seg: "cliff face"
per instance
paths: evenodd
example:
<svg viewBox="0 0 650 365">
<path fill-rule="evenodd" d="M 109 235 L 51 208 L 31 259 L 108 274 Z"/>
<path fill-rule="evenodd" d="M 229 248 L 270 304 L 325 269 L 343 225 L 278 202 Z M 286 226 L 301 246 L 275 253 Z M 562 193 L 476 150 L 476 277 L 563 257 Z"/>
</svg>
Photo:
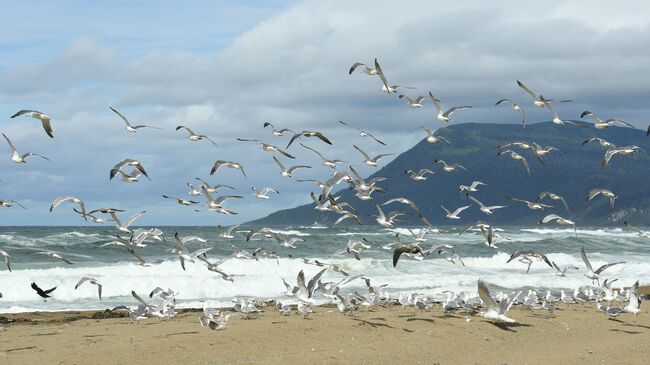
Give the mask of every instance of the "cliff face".
<svg viewBox="0 0 650 365">
<path fill-rule="evenodd" d="M 533 225 L 546 214 L 555 213 L 575 221 L 580 225 L 622 225 L 623 219 L 638 225 L 650 225 L 650 156 L 641 151 L 635 157 L 615 156 L 606 170 L 600 167 L 606 149 L 597 143 L 582 145 L 583 140 L 593 137 L 600 137 L 620 146 L 637 145 L 650 152 L 650 137 L 646 137 L 644 131 L 619 127 L 597 130 L 592 127 L 559 126 L 545 122 L 529 125 L 524 129 L 520 125 L 477 123 L 457 124 L 440 129 L 435 133 L 448 139 L 451 143 L 430 144 L 423 140 L 371 176 L 382 176 L 390 179 L 377 184 L 385 189 L 385 193 L 375 193 L 371 202 L 360 201 L 347 188 L 338 192 L 342 200 L 349 202 L 366 224 L 375 224 L 376 204 L 380 204 L 393 197 L 405 197 L 415 201 L 423 214 L 434 224 L 462 224 L 479 219 L 498 225 Z M 282 210 L 250 223 L 262 225 L 305 225 L 315 223 L 330 224 L 337 218 L 337 214 L 316 212 L 311 204 L 290 209 Z M 505 155 L 497 157 L 497 147 L 505 141 L 534 141 L 543 146 L 552 146 L 560 149 L 544 156 L 544 166 L 535 158 L 532 152 L 515 147 L 510 148 L 526 158 L 530 166 L 531 176 L 526 173 L 522 163 Z M 540 212 L 529 210 L 524 204 L 506 200 L 504 194 L 531 201 L 542 191 L 549 191 L 562 195 L 567 201 L 570 209 L 568 213 L 560 202 L 549 200 L 544 201 L 556 207 Z M 475 179 L 488 184 L 472 195 L 487 205 L 507 205 L 508 208 L 496 210 L 490 217 L 479 211 L 476 205 L 459 192 L 459 185 L 469 185 Z M 588 192 L 594 188 L 606 188 L 618 195 L 614 209 L 610 208 L 608 199 L 599 196 L 589 203 L 585 202 Z M 462 220 L 452 222 L 445 218 L 439 203 L 451 210 L 464 205 L 472 206 L 461 214 Z M 435 171 L 435 175 L 427 175 L 428 179 L 420 182 L 410 180 L 404 170 L 429 168 Z M 469 170 L 450 173 L 444 172 L 441 165 L 433 163 L 436 158 L 463 165 Z M 385 212 L 396 210 L 407 212 L 408 208 L 397 204 L 384 208 Z M 405 220 L 415 223 L 417 217 L 406 217 Z"/>
</svg>

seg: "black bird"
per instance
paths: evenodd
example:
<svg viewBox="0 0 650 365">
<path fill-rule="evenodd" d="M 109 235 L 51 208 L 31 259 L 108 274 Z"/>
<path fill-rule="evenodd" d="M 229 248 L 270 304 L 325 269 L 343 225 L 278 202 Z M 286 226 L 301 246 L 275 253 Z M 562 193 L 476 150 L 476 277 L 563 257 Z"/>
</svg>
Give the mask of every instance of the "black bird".
<svg viewBox="0 0 650 365">
<path fill-rule="evenodd" d="M 401 255 L 405 253 L 413 254 L 417 254 L 418 253 L 422 254 L 422 250 L 419 246 L 415 245 L 411 246 L 403 246 L 398 248 L 393 251 L 393 266 L 396 267 L 396 265 Z"/>
<path fill-rule="evenodd" d="M 31 288 L 35 290 L 37 294 L 43 298 L 47 299 L 47 298 L 51 297 L 49 294 L 54 291 L 57 287 L 53 287 L 53 288 L 46 290 L 42 290 L 39 286 L 38 288 L 37 284 L 34 282 L 31 283 Z"/>
</svg>

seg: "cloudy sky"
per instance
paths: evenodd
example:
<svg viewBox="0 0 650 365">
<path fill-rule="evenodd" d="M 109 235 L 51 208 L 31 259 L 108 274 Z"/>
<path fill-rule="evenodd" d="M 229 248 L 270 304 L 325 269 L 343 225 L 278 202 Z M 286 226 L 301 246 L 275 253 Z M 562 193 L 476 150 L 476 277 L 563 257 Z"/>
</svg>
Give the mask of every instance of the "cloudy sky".
<svg viewBox="0 0 650 365">
<path fill-rule="evenodd" d="M 35 158 L 20 166 L 10 161 L 10 148 L 0 140 L 0 199 L 15 199 L 30 209 L 0 208 L 0 225 L 77 225 L 84 222 L 67 208 L 47 211 L 54 196 L 72 194 L 86 201 L 89 208 L 105 206 L 122 207 L 130 213 L 146 210 L 140 224 L 215 225 L 250 220 L 280 209 L 307 202 L 312 186 L 280 177 L 270 154 L 249 143 L 235 142 L 236 137 L 257 138 L 285 147 L 288 137 L 276 138 L 261 127 L 264 121 L 296 130 L 321 129 L 335 144 L 329 148 L 318 141 L 304 141 L 330 157 L 337 157 L 359 165 L 359 156 L 350 146 L 355 143 L 372 153 L 403 152 L 423 138 L 419 124 L 438 129 L 431 106 L 411 111 L 397 97 L 380 92 L 379 79 L 361 74 L 346 74 L 352 62 L 371 63 L 377 56 L 391 83 L 417 87 L 408 94 L 432 92 L 446 105 L 474 105 L 473 109 L 456 114 L 455 122 L 517 123 L 518 115 L 507 107 L 494 107 L 494 101 L 507 96 L 527 107 L 530 122 L 548 120 L 547 110 L 531 108 L 529 98 L 516 86 L 517 78 L 548 97 L 570 98 L 576 101 L 558 107 L 561 118 L 576 119 L 585 108 L 647 127 L 650 95 L 650 2 L 573 1 L 548 1 L 525 6 L 522 1 L 385 1 L 305 1 L 192 1 L 190 6 L 180 1 L 118 1 L 90 2 L 80 1 L 5 1 L 0 26 L 0 128 L 22 152 L 32 151 L 50 157 L 50 162 Z M 162 194 L 187 197 L 186 183 L 198 177 L 236 186 L 245 198 L 226 205 L 241 214 L 231 217 L 191 209 L 160 198 Z M 126 157 L 141 160 L 153 180 L 130 184 L 108 180 L 108 170 Z M 315 168 L 296 172 L 295 177 L 325 179 L 329 174 L 309 152 L 294 144 L 288 151 Z M 9 117 L 19 109 L 37 109 L 51 116 L 56 139 L 48 139 L 36 119 Z M 239 161 L 246 166 L 248 180 L 235 171 L 223 170 L 210 178 L 209 169 L 217 159 Z M 388 142 L 386 148 L 360 138 L 353 131 L 338 124 L 341 119 L 367 129 Z M 135 123 L 145 122 L 162 128 L 129 133 L 108 106 L 114 106 Z M 181 123 L 213 138 L 219 146 L 187 140 L 185 133 L 173 129 Z M 250 194 L 250 186 L 272 186 L 281 192 L 268 201 L 255 200 Z M 359 167 L 366 175 L 373 171 Z"/>
</svg>

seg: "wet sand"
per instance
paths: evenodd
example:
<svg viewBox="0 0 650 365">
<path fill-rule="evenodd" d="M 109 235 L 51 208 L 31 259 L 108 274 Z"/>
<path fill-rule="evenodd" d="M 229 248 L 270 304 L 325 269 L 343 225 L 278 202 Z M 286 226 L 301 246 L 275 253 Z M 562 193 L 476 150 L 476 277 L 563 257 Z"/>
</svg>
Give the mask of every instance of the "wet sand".
<svg viewBox="0 0 650 365">
<path fill-rule="evenodd" d="M 343 315 L 331 306 L 315 307 L 315 313 L 306 319 L 294 312 L 288 316 L 282 316 L 273 307 L 267 307 L 262 315 L 252 319 L 231 318 L 225 331 L 213 331 L 199 325 L 199 312 L 184 311 L 172 321 L 150 319 L 137 323 L 128 318 L 104 318 L 103 312 L 70 312 L 9 314 L 0 317 L 0 364 L 305 364 L 451 364 L 542 364 L 605 363 L 644 364 L 650 356 L 650 317 L 646 307 L 636 320 L 633 315 L 624 314 L 615 319 L 609 319 L 592 305 L 558 305 L 558 309 L 552 313 L 513 308 L 510 313 L 520 324 L 508 327 L 497 326 L 476 315 L 468 322 L 464 314 L 443 315 L 439 306 L 423 312 L 399 306 L 359 312 L 354 316 Z"/>
</svg>

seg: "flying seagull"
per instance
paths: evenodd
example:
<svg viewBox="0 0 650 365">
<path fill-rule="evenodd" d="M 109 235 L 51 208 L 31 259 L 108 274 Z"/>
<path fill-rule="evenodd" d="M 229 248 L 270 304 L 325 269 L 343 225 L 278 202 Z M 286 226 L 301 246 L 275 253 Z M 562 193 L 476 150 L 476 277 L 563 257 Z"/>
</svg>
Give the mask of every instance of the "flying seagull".
<svg viewBox="0 0 650 365">
<path fill-rule="evenodd" d="M 132 167 L 136 169 L 151 181 L 151 180 L 143 166 L 141 162 L 136 160 L 127 158 L 121 161 L 114 166 L 110 171 L 109 176 L 109 180 L 112 180 L 117 173 L 125 166 Z"/>
<path fill-rule="evenodd" d="M 313 152 L 319 156 L 323 161 L 323 165 L 330 168 L 334 169 L 336 168 L 336 164 L 340 163 L 344 163 L 344 161 L 337 159 L 331 160 L 326 158 L 318 151 L 312 148 L 301 143 L 300 144 L 301 146 Z"/>
<path fill-rule="evenodd" d="M 599 194 L 604 196 L 605 197 L 609 198 L 611 208 L 614 208 L 615 201 L 617 197 L 614 193 L 609 190 L 605 189 L 600 189 L 596 188 L 591 190 L 588 195 L 586 201 L 589 202 L 595 198 Z"/>
<path fill-rule="evenodd" d="M 407 107 L 412 108 L 422 108 L 422 103 L 421 105 L 422 100 L 427 99 L 428 97 L 420 95 L 415 100 L 408 96 L 401 94 L 400 93 L 399 98 L 400 99 L 405 99 Z"/>
<path fill-rule="evenodd" d="M 267 199 L 271 198 L 267 195 L 272 192 L 278 194 L 280 193 L 276 190 L 270 187 L 266 187 L 259 190 L 257 190 L 254 186 L 250 186 L 253 192 L 254 197 L 258 198 L 259 199 Z"/>
<path fill-rule="evenodd" d="M 271 145 L 256 139 L 251 139 L 237 138 L 238 141 L 247 142 L 253 142 L 258 143 L 263 151 L 270 152 L 276 152 L 280 153 L 285 156 L 292 159 L 296 158 L 284 150 L 276 146 Z"/>
<path fill-rule="evenodd" d="M 586 110 L 580 115 L 581 119 L 587 116 L 592 116 L 594 120 L 594 127 L 597 129 L 604 129 L 614 125 L 616 123 L 632 128 L 636 128 L 635 126 L 627 122 L 620 120 L 612 118 L 608 119 L 604 121 L 601 119 L 594 113 L 590 111 Z"/>
<path fill-rule="evenodd" d="M 300 165 L 292 166 L 288 169 L 286 169 L 282 163 L 274 156 L 273 157 L 273 158 L 276 163 L 280 168 L 281 172 L 280 173 L 281 176 L 286 177 L 292 177 L 295 170 L 302 168 L 311 168 L 311 166 L 304 165 Z"/>
<path fill-rule="evenodd" d="M 363 63 L 357 62 L 350 67 L 348 74 L 351 75 L 357 68 L 361 67 L 361 72 L 365 73 L 363 74 L 374 76 L 378 75 L 377 70 Z"/>
<path fill-rule="evenodd" d="M 547 107 L 549 103 L 554 102 L 570 102 L 573 100 L 563 100 L 547 99 L 542 96 L 544 95 L 537 95 L 526 86 L 521 81 L 517 80 L 517 85 L 533 98 L 533 104 L 538 107 L 542 108 L 543 107 Z"/>
<path fill-rule="evenodd" d="M 485 318 L 498 322 L 515 323 L 517 322 L 513 319 L 505 315 L 514 302 L 514 299 L 520 295 L 518 294 L 503 299 L 499 304 L 491 296 L 488 286 L 483 279 L 478 279 L 478 293 L 481 300 L 487 308 L 487 311 L 480 314 Z"/>
<path fill-rule="evenodd" d="M 15 117 L 24 115 L 36 119 L 41 120 L 43 128 L 47 134 L 50 138 L 54 138 L 52 129 L 50 117 L 45 114 L 38 111 L 30 110 L 21 110 L 10 117 L 15 119 Z"/>
<path fill-rule="evenodd" d="M 473 181 L 470 186 L 462 185 L 459 186 L 460 193 L 461 192 L 478 192 L 477 187 L 481 185 L 484 186 L 486 186 L 486 184 L 480 181 Z"/>
<path fill-rule="evenodd" d="M 295 133 L 294 131 L 288 128 L 284 128 L 279 130 L 274 127 L 270 122 L 266 122 L 263 124 L 263 128 L 265 128 L 269 126 L 272 128 L 272 132 L 273 136 L 279 137 L 283 136 L 285 132 L 290 132 Z"/>
<path fill-rule="evenodd" d="M 12 207 L 14 203 L 18 205 L 24 209 L 27 210 L 27 209 L 24 205 L 17 201 L 9 199 L 0 199 L 0 207 Z"/>
<path fill-rule="evenodd" d="M 592 266 L 586 254 L 584 246 L 581 249 L 581 256 L 587 268 L 587 272 L 584 275 L 588 278 L 599 283 L 600 274 L 606 269 L 612 266 L 620 264 L 624 264 L 626 262 L 619 262 L 607 264 L 600 266 L 597 270 L 593 270 Z"/>
<path fill-rule="evenodd" d="M 169 196 L 163 194 L 162 197 L 166 199 L 174 199 L 180 205 L 188 206 L 193 204 L 197 204 L 200 202 L 175 197 Z"/>
<path fill-rule="evenodd" d="M 505 198 L 513 201 L 525 203 L 529 209 L 534 210 L 543 210 L 546 208 L 553 208 L 553 206 L 544 204 L 539 202 L 540 199 L 534 202 L 532 202 L 525 200 L 516 198 L 509 196 L 506 195 Z"/>
<path fill-rule="evenodd" d="M 632 146 L 628 146 L 617 148 L 607 150 L 604 155 L 601 166 L 602 169 L 607 168 L 612 157 L 616 155 L 631 156 L 635 155 L 637 151 L 642 151 L 648 153 L 640 147 L 635 145 L 630 145 Z"/>
<path fill-rule="evenodd" d="M 398 85 L 389 85 L 388 81 L 379 64 L 377 59 L 375 58 L 374 62 L 376 75 L 377 74 L 379 76 L 382 82 L 382 86 L 381 91 L 388 93 L 397 93 L 398 90 L 402 88 L 409 89 L 415 89 L 411 87 L 402 86 Z"/>
<path fill-rule="evenodd" d="M 368 166 L 373 167 L 377 167 L 378 163 L 381 158 L 389 156 L 394 155 L 393 153 L 384 154 L 380 154 L 373 157 L 372 157 L 356 145 L 352 145 L 364 158 L 363 162 Z"/>
<path fill-rule="evenodd" d="M 81 212 L 85 219 L 86 212 L 85 207 L 85 205 L 83 201 L 73 196 L 60 196 L 56 198 L 55 198 L 51 205 L 49 209 L 50 212 L 64 202 L 69 201 L 72 203 L 79 205 Z"/>
<path fill-rule="evenodd" d="M 616 145 L 604 139 L 596 137 L 592 137 L 582 142 L 582 146 L 583 145 L 593 142 L 597 142 L 603 147 L 610 149 L 615 149 Z"/>
<path fill-rule="evenodd" d="M 102 286 L 95 278 L 89 277 L 82 277 L 79 281 L 75 286 L 75 291 L 81 285 L 86 282 L 90 282 L 89 283 L 97 286 L 98 294 L 100 300 L 102 300 Z"/>
<path fill-rule="evenodd" d="M 438 142 L 443 141 L 449 144 L 451 144 L 446 138 L 442 136 L 436 135 L 429 129 L 423 126 L 419 126 L 426 132 L 427 136 L 426 138 L 427 142 L 433 144 Z"/>
<path fill-rule="evenodd" d="M 222 166 L 227 168 L 238 169 L 242 172 L 243 175 L 246 179 L 246 175 L 242 164 L 236 162 L 221 160 L 217 160 L 213 165 L 213 166 L 210 172 L 210 175 L 214 175 L 217 170 Z"/>
<path fill-rule="evenodd" d="M 466 106 L 456 106 L 452 107 L 445 111 L 444 112 L 439 101 L 439 100 L 435 98 L 431 92 L 429 92 L 429 96 L 431 99 L 436 110 L 436 118 L 441 121 L 447 123 L 451 122 L 451 116 L 455 111 L 459 110 L 472 108 L 472 106 L 464 105 Z"/>
<path fill-rule="evenodd" d="M 517 258 L 522 256 L 531 257 L 535 258 L 546 263 L 549 267 L 553 268 L 553 266 L 551 262 L 545 254 L 536 251 L 530 250 L 520 250 L 511 254 L 509 258 L 506 263 L 508 263 Z"/>
<path fill-rule="evenodd" d="M 495 105 L 499 105 L 503 103 L 508 103 L 511 105 L 512 109 L 517 111 L 521 113 L 522 117 L 522 125 L 525 129 L 526 124 L 525 123 L 525 119 L 526 117 L 525 112 L 518 104 L 514 102 L 509 99 L 503 99 L 497 101 Z"/>
<path fill-rule="evenodd" d="M 517 153 L 511 150 L 507 149 L 507 150 L 498 151 L 497 156 L 500 156 L 505 154 L 509 154 L 512 159 L 521 161 L 527 172 L 528 176 L 530 176 L 530 169 L 527 161 L 524 157 Z"/>
<path fill-rule="evenodd" d="M 109 106 L 110 110 L 111 110 L 115 113 L 125 122 L 127 131 L 133 133 L 137 132 L 137 129 L 143 128 L 162 129 L 162 128 L 152 126 L 144 125 L 140 125 L 132 126 L 126 117 L 125 117 L 119 112 L 111 106 Z"/>
<path fill-rule="evenodd" d="M 309 131 L 305 130 L 301 132 L 293 135 L 286 147 L 287 148 L 297 139 L 301 137 L 315 137 L 321 140 L 327 144 L 332 146 L 332 142 L 320 132 L 318 131 Z"/>
<path fill-rule="evenodd" d="M 453 213 L 451 212 L 441 204 L 440 202 L 439 207 L 445 211 L 446 215 L 447 218 L 452 219 L 459 219 L 461 218 L 457 215 L 459 214 L 466 209 L 470 207 L 468 206 L 463 206 L 456 209 Z"/>
<path fill-rule="evenodd" d="M 446 172 L 454 172 L 459 170 L 460 169 L 467 171 L 468 171 L 465 167 L 459 164 L 449 164 L 445 162 L 446 161 L 440 159 L 436 159 L 435 161 L 434 159 L 434 163 L 441 163 L 443 166 L 443 170 Z"/>
<path fill-rule="evenodd" d="M 494 206 L 486 206 L 480 201 L 474 197 L 466 193 L 466 196 L 471 200 L 478 205 L 480 210 L 484 213 L 488 215 L 491 215 L 493 210 L 497 209 L 506 208 L 507 206 L 496 205 Z"/>
<path fill-rule="evenodd" d="M 217 145 L 214 141 L 207 136 L 205 135 L 200 135 L 196 134 L 193 130 L 185 126 L 181 125 L 180 125 L 176 127 L 176 132 L 180 129 L 185 129 L 188 133 L 188 139 L 191 141 L 200 141 L 204 139 L 208 140 L 210 142 L 216 147 Z"/>
<path fill-rule="evenodd" d="M 567 202 L 562 196 L 551 192 L 545 191 L 539 194 L 536 200 L 536 203 L 542 200 L 543 199 L 547 196 L 551 199 L 561 201 L 568 213 L 569 209 Z"/>
<path fill-rule="evenodd" d="M 26 158 L 28 157 L 35 156 L 40 157 L 44 159 L 49 161 L 49 158 L 46 157 L 35 153 L 29 152 L 25 153 L 21 155 L 17 150 L 16 148 L 9 138 L 3 133 L 2 134 L 3 136 L 9 145 L 12 151 L 12 155 L 10 159 L 12 161 L 16 163 L 26 163 Z"/>
<path fill-rule="evenodd" d="M 545 224 L 550 222 L 555 221 L 559 224 L 564 225 L 569 225 L 573 226 L 575 232 L 577 237 L 577 234 L 575 222 L 572 221 L 561 217 L 561 216 L 554 214 L 550 214 L 542 218 L 539 222 L 539 224 Z"/>
<path fill-rule="evenodd" d="M 347 126 L 352 127 L 358 130 L 360 136 L 363 137 L 369 137 L 376 141 L 378 143 L 382 145 L 386 145 L 385 143 L 374 136 L 368 132 L 357 127 L 346 122 L 340 121 L 338 122 L 340 123 Z"/>
</svg>

